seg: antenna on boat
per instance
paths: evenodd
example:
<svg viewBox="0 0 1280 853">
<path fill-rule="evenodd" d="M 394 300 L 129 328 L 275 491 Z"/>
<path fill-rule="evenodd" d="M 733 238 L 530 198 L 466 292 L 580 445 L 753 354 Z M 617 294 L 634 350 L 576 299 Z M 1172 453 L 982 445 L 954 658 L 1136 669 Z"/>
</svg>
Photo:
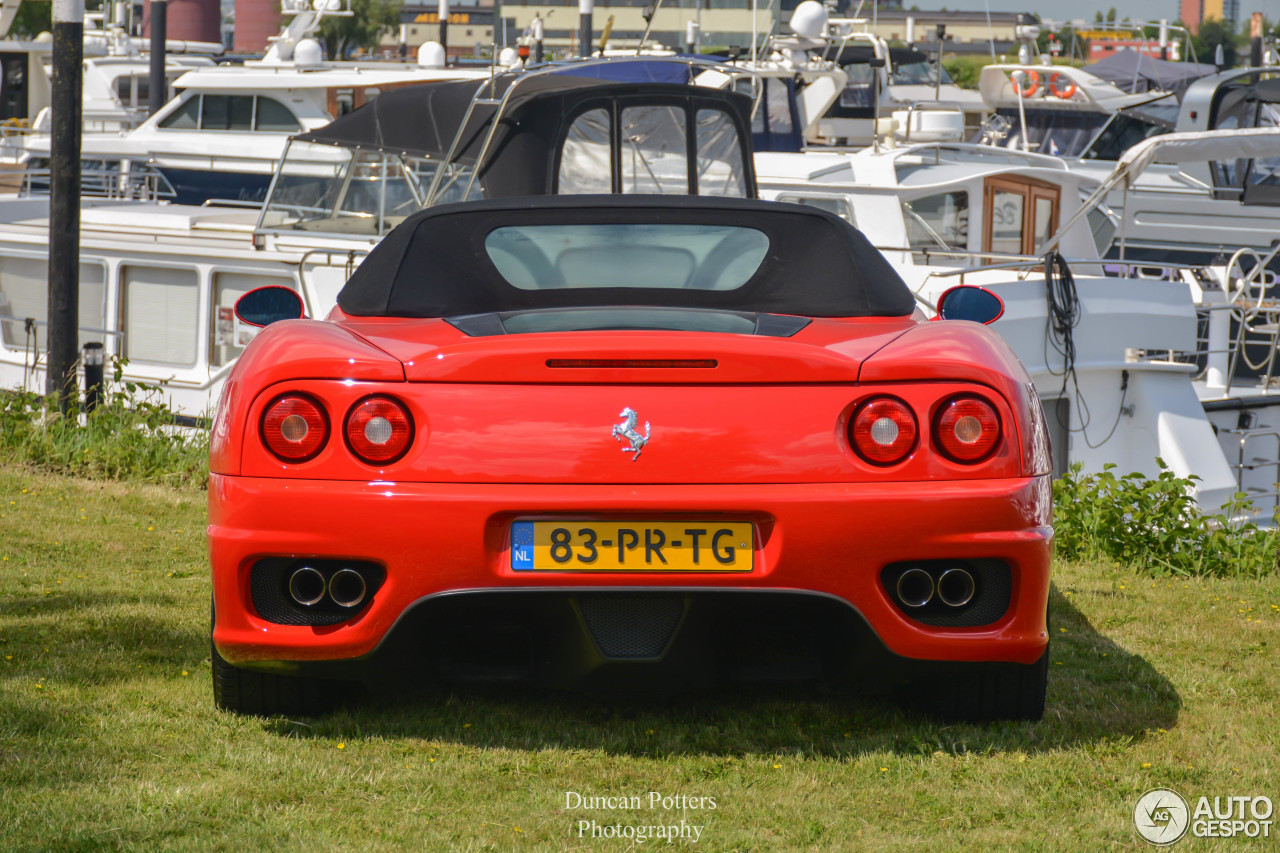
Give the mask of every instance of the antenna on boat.
<svg viewBox="0 0 1280 853">
<path fill-rule="evenodd" d="M 993 64 L 997 63 L 994 40 L 994 32 L 991 21 L 990 0 L 984 0 L 985 11 L 989 37 L 989 45 Z"/>
<path fill-rule="evenodd" d="M 642 15 L 646 22 L 646 26 L 636 50 L 636 56 L 640 55 L 643 50 L 651 31 L 653 20 L 657 13 L 661 8 L 663 0 L 656 0 L 656 4 L 652 6 L 647 6 L 643 8 Z M 601 47 L 601 53 L 603 54 L 605 41 L 607 40 L 607 36 L 602 40 Z"/>
</svg>

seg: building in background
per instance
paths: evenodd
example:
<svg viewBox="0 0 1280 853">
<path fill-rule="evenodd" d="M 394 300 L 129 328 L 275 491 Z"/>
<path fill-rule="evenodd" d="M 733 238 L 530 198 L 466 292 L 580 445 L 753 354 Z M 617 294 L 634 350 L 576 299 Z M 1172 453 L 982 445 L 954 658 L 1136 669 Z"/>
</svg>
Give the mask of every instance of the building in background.
<svg viewBox="0 0 1280 853">
<path fill-rule="evenodd" d="M 270 38 L 279 34 L 282 24 L 282 17 L 277 0 L 235 0 L 235 24 L 233 48 L 236 52 L 249 53 L 262 52 L 266 50 Z"/>
<path fill-rule="evenodd" d="M 1183 23 L 1191 33 L 1198 34 L 1201 25 L 1205 20 L 1216 19 L 1223 22 L 1234 32 L 1236 28 L 1239 9 L 1239 0 L 1181 0 L 1180 7 L 1180 13 Z"/>
<path fill-rule="evenodd" d="M 221 25 L 222 15 L 220 0 L 167 0 L 166 39 L 222 43 Z M 143 15 L 144 34 L 150 36 L 150 23 L 151 1 L 145 3 Z"/>
<path fill-rule="evenodd" d="M 453 2 L 450 9 L 447 33 L 447 50 L 449 57 L 484 56 L 495 42 L 495 10 L 493 6 L 470 5 Z M 399 32 L 389 31 L 383 34 L 378 55 L 392 59 L 400 58 L 403 45 L 405 58 L 411 61 L 416 57 L 418 47 L 427 41 L 440 41 L 438 3 L 428 5 L 406 5 L 402 8 Z"/>
<path fill-rule="evenodd" d="M 787 23 L 800 0 L 782 0 L 781 4 L 757 2 L 753 13 L 752 0 L 670 0 L 660 5 L 653 0 L 596 0 L 593 16 L 592 48 L 597 50 L 607 28 L 609 49 L 638 48 L 647 27 L 645 13 L 653 15 L 646 45 L 684 52 L 692 24 L 699 48 L 737 48 L 748 53 L 754 36 L 760 45 L 772 34 L 789 34 Z M 451 58 L 489 54 L 490 47 L 514 47 L 532 30 L 534 19 L 542 18 L 544 45 L 548 58 L 580 55 L 578 0 L 509 0 L 481 6 L 480 0 L 451 0 L 447 50 Z M 1026 14 L 1003 12 L 982 12 L 901 10 L 900 3 L 896 9 L 880 8 L 874 26 L 865 7 L 861 12 L 866 28 L 889 40 L 935 43 L 938 24 L 946 27 L 947 52 L 988 52 L 992 41 L 1000 54 L 1014 44 L 1014 27 L 1034 21 Z M 379 55 L 398 58 L 403 43 L 406 57 L 412 59 L 422 43 L 439 40 L 438 4 L 432 0 L 416 0 L 402 9 L 400 31 L 390 30 L 382 36 Z M 277 0 L 235 0 L 234 49 L 239 52 L 263 51 L 269 37 L 278 34 L 281 22 Z M 846 2 L 838 3 L 835 17 L 852 15 L 854 7 Z M 1239 0 L 1196 0 L 1207 3 L 1235 3 Z M 188 4 L 208 0 L 173 0 Z"/>
</svg>

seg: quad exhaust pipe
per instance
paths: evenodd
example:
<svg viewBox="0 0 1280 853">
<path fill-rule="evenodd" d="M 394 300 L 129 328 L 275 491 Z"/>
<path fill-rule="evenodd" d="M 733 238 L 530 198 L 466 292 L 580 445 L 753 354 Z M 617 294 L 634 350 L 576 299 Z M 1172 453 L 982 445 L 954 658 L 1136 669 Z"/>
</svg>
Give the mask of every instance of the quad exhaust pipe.
<svg viewBox="0 0 1280 853">
<path fill-rule="evenodd" d="M 961 607 L 969 603 L 975 594 L 976 586 L 973 576 L 966 569 L 952 568 L 944 571 L 939 578 L 936 585 L 937 594 L 939 599 L 942 603 L 951 607 Z"/>
<path fill-rule="evenodd" d="M 896 591 L 897 600 L 907 608 L 916 609 L 926 606 L 935 598 L 944 605 L 955 608 L 963 607 L 972 601 L 976 592 L 976 583 L 972 574 L 965 568 L 947 568 L 935 579 L 933 574 L 921 568 L 909 568 L 898 577 Z"/>
<path fill-rule="evenodd" d="M 902 573 L 897 582 L 897 594 L 900 601 L 905 605 L 912 608 L 918 608 L 927 605 L 933 597 L 935 590 L 935 586 L 932 576 L 927 572 L 918 568 L 912 568 Z"/>
<path fill-rule="evenodd" d="M 343 568 L 333 574 L 329 581 L 328 590 L 330 598 L 341 607 L 350 608 L 356 607 L 365 599 L 367 587 L 364 577 L 360 573 L 348 568 Z"/>
<path fill-rule="evenodd" d="M 355 608 L 365 600 L 368 591 L 367 582 L 361 573 L 349 568 L 341 568 L 326 580 L 324 574 L 316 568 L 305 566 L 294 571 L 288 580 L 288 592 L 293 601 L 301 607 L 312 607 L 322 602 L 326 594 L 332 602 L 343 608 Z"/>
<path fill-rule="evenodd" d="M 305 566 L 296 570 L 290 577 L 288 585 L 289 594 L 296 604 L 306 607 L 314 606 L 319 603 L 324 597 L 326 586 L 324 575 L 317 569 Z"/>
</svg>

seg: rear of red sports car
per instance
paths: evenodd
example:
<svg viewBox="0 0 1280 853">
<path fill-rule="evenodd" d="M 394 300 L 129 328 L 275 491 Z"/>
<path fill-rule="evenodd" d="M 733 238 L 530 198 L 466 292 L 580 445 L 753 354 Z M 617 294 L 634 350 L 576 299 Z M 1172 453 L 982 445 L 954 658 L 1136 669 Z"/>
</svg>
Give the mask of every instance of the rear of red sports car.
<svg viewBox="0 0 1280 853">
<path fill-rule="evenodd" d="M 215 699 L 220 706 L 251 713 L 319 711 L 339 681 L 525 680 L 564 686 L 682 689 L 737 681 L 823 679 L 871 691 L 902 690 L 945 716 L 1039 718 L 1044 704 L 1050 540 L 1049 454 L 1038 401 L 1023 369 L 997 335 L 972 322 L 921 322 L 903 283 L 855 230 L 822 210 L 752 201 L 578 197 L 530 204 L 517 200 L 437 208 L 411 218 L 384 241 L 350 280 L 328 321 L 287 320 L 268 326 L 245 352 L 226 387 L 214 429 L 210 501 Z"/>
</svg>

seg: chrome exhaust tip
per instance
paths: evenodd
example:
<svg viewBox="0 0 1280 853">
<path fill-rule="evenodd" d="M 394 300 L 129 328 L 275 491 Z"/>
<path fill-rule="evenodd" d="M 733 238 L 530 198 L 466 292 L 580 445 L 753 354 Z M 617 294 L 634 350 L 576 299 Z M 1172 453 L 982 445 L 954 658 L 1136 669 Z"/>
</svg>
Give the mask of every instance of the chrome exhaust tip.
<svg viewBox="0 0 1280 853">
<path fill-rule="evenodd" d="M 958 568 L 952 568 L 943 572 L 937 581 L 937 592 L 939 600 L 950 607 L 961 607 L 967 604 L 972 600 L 976 590 L 976 586 L 973 576 L 966 570 Z"/>
<path fill-rule="evenodd" d="M 313 606 L 321 601 L 325 593 L 326 583 L 323 574 L 315 568 L 305 566 L 296 570 L 289 578 L 288 589 L 291 598 L 299 605 L 306 607 Z"/>
<path fill-rule="evenodd" d="M 934 582 L 929 573 L 919 568 L 912 568 L 902 573 L 898 579 L 896 589 L 898 598 L 906 607 L 917 608 L 922 607 L 929 603 L 934 594 Z"/>
<path fill-rule="evenodd" d="M 364 577 L 358 572 L 349 568 L 343 568 L 333 574 L 329 581 L 328 589 L 330 597 L 337 605 L 348 608 L 356 607 L 366 598 L 367 587 Z"/>
</svg>

